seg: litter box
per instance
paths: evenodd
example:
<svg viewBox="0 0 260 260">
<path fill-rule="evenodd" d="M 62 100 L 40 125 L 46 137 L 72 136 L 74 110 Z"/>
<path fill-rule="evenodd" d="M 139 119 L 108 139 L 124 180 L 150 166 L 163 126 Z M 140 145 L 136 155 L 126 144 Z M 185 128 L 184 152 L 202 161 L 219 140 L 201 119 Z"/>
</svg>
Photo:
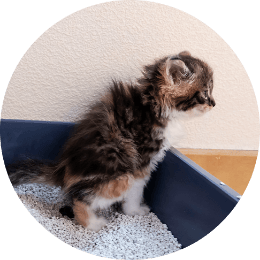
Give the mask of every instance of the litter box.
<svg viewBox="0 0 260 260">
<path fill-rule="evenodd" d="M 152 177 L 144 191 L 144 197 L 146 202 L 158 217 L 178 239 L 184 248 L 194 243 L 204 237 L 219 225 L 229 214 L 239 201 L 240 195 L 235 191 L 204 170 L 173 147 L 167 153 L 165 159 L 158 165 L 158 169 L 152 174 Z M 24 120 L 1 119 L 1 142 L 3 158 L 6 165 L 27 157 L 48 160 L 54 160 L 71 133 L 74 123 L 63 122 L 30 121 Z"/>
</svg>

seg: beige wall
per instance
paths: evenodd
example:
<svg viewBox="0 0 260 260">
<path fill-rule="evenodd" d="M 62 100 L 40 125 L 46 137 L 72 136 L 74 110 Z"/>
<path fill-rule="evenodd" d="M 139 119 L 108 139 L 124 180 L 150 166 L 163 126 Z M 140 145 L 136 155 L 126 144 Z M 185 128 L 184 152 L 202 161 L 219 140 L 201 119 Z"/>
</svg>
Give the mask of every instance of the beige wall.
<svg viewBox="0 0 260 260">
<path fill-rule="evenodd" d="M 127 80 L 140 76 L 140 70 L 141 66 L 150 62 L 155 58 L 188 50 L 194 55 L 203 59 L 209 63 L 214 71 L 215 86 L 214 95 L 217 105 L 206 117 L 193 120 L 186 124 L 187 136 L 178 146 L 187 148 L 224 149 L 233 149 L 254 150 L 258 149 L 259 127 L 258 111 L 255 95 L 249 79 L 240 61 L 227 44 L 213 31 L 200 21 L 171 7 L 149 2 L 129 1 L 120 1 L 98 5 L 76 12 L 53 26 L 42 35 L 29 49 L 17 67 L 8 86 L 2 108 L 2 118 L 59 121 L 72 121 L 78 118 L 85 109 L 100 96 L 112 78 Z"/>
</svg>

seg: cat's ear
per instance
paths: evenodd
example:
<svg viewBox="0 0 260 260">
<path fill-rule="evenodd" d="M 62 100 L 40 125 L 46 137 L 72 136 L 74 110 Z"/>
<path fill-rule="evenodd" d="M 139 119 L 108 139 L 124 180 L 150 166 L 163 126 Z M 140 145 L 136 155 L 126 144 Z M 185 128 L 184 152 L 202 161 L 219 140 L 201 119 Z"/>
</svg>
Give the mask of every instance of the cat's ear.
<svg viewBox="0 0 260 260">
<path fill-rule="evenodd" d="M 182 60 L 178 59 L 173 59 L 169 58 L 171 59 L 166 60 L 165 72 L 166 80 L 168 84 L 172 85 L 179 84 L 177 83 L 181 81 L 180 80 L 185 78 L 186 77 L 190 74 L 190 72 L 188 68 Z"/>
<path fill-rule="evenodd" d="M 183 51 L 178 54 L 181 56 L 191 56 L 191 53 L 188 51 Z"/>
</svg>

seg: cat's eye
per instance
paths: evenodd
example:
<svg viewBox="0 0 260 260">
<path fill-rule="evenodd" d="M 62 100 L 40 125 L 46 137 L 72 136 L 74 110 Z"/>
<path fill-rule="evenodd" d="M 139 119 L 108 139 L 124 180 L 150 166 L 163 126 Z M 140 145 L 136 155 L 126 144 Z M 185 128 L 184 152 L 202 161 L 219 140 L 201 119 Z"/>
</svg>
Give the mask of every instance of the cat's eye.
<svg viewBox="0 0 260 260">
<path fill-rule="evenodd" d="M 208 91 L 204 91 L 204 95 L 205 99 L 208 99 Z"/>
</svg>

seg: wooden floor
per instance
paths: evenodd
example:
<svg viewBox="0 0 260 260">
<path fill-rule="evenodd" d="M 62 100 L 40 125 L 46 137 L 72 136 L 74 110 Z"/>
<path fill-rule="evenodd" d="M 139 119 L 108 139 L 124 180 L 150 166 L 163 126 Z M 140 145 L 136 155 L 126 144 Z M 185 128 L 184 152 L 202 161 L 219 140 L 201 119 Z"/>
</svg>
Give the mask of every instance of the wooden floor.
<svg viewBox="0 0 260 260">
<path fill-rule="evenodd" d="M 214 176 L 242 195 L 244 192 L 249 182 L 253 172 L 255 165 L 257 157 L 258 151 L 246 151 L 224 150 L 214 150 L 192 149 L 178 149 L 178 150 L 196 163 Z"/>
</svg>

